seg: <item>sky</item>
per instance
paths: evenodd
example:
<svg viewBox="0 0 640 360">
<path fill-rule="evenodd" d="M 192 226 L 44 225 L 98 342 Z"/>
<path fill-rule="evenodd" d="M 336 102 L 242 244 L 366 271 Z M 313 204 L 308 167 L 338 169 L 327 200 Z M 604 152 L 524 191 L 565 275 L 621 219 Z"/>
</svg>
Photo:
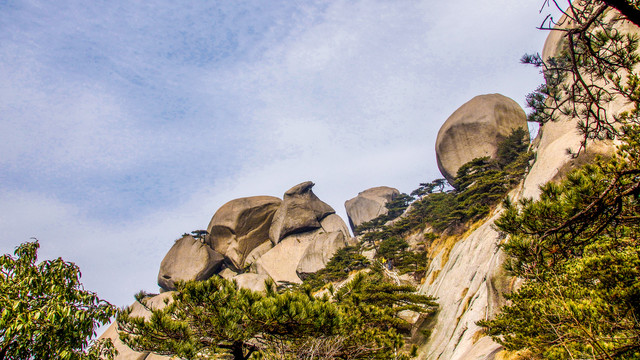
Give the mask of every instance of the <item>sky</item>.
<svg viewBox="0 0 640 360">
<path fill-rule="evenodd" d="M 525 95 L 543 81 L 537 69 L 519 63 L 522 54 L 540 52 L 547 34 L 536 29 L 545 16 L 539 12 L 542 1 L 484 0 L 335 0 L 135 1 L 1 0 L 0 5 L 0 253 L 12 253 L 16 246 L 35 237 L 40 240 L 40 260 L 61 257 L 80 266 L 84 286 L 117 306 L 129 305 L 138 290 L 157 292 L 156 277 L 163 257 L 181 233 L 206 228 L 214 212 L 226 202 L 239 197 L 263 195 L 281 196 L 291 187 L 308 179 L 315 183 L 314 192 L 347 221 L 343 203 L 369 187 L 387 185 L 408 193 L 424 182 L 439 178 L 434 149 L 438 129 L 452 112 L 478 94 L 501 93 L 525 106 Z"/>
</svg>

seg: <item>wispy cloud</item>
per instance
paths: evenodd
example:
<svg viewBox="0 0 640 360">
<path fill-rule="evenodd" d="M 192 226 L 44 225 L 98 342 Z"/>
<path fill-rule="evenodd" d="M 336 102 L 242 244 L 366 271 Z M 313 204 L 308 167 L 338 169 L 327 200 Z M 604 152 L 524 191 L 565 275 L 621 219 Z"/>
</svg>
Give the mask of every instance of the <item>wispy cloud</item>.
<svg viewBox="0 0 640 360">
<path fill-rule="evenodd" d="M 89 287 L 122 305 L 141 287 L 153 291 L 158 265 L 174 239 L 184 232 L 204 227 L 219 205 L 236 197 L 266 194 L 279 196 L 291 186 L 308 179 L 316 182 L 315 192 L 344 216 L 343 202 L 369 187 L 388 184 L 408 193 L 421 182 L 438 177 L 433 147 L 439 125 L 459 106 L 477 94 L 500 92 L 523 104 L 524 95 L 541 81 L 536 71 L 517 63 L 522 53 L 539 51 L 546 34 L 536 31 L 538 4 L 499 0 L 445 2 L 369 0 L 365 1 L 270 1 L 121 3 L 117 2 L 33 1 L 0 4 L 0 155 L 0 251 L 5 252 L 34 235 L 43 241 L 43 256 L 63 256 L 80 264 Z"/>
</svg>

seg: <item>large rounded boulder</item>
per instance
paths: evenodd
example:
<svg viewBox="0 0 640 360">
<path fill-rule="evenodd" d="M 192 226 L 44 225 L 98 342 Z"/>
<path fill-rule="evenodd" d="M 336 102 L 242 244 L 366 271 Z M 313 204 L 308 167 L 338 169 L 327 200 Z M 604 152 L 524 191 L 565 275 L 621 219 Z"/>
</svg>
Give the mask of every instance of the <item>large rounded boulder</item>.
<svg viewBox="0 0 640 360">
<path fill-rule="evenodd" d="M 278 198 L 269 196 L 253 196 L 231 200 L 218 209 L 212 218 L 208 226 L 207 243 L 216 251 L 224 255 L 232 267 L 236 269 L 243 269 L 246 265 L 247 256 L 255 249 L 269 241 L 269 230 L 274 216 L 283 201 Z"/>
<path fill-rule="evenodd" d="M 280 240 L 278 244 L 258 258 L 252 266 L 253 270 L 260 274 L 268 275 L 278 285 L 303 282 L 299 276 L 305 276 L 324 268 L 333 255 L 340 249 L 351 244 L 353 239 L 349 236 L 348 230 L 343 220 L 337 214 L 330 214 L 320 221 L 320 227 L 309 231 L 291 234 Z"/>
<path fill-rule="evenodd" d="M 175 282 L 179 280 L 185 281 L 194 280 L 205 280 L 212 276 L 216 271 L 220 269 L 224 259 L 222 255 L 212 249 L 206 244 L 196 239 L 190 235 L 186 235 L 180 239 L 177 240 L 161 262 L 158 278 L 158 285 L 165 290 L 175 290 Z"/>
<path fill-rule="evenodd" d="M 361 192 L 355 197 L 345 202 L 345 207 L 351 228 L 354 232 L 356 227 L 381 215 L 387 214 L 388 210 L 386 204 L 396 198 L 401 193 L 397 189 L 385 186 L 381 186 L 368 189 Z"/>
<path fill-rule="evenodd" d="M 327 264 L 337 251 L 349 245 L 348 239 L 343 232 L 338 231 L 336 232 L 324 233 L 324 232 L 317 234 L 313 241 L 307 247 L 300 260 L 296 269 L 297 275 L 302 278 L 307 275 L 318 271 L 326 267 Z"/>
<path fill-rule="evenodd" d="M 291 234 L 299 233 L 321 228 L 321 220 L 336 211 L 330 206 L 322 201 L 312 192 L 313 182 L 308 181 L 297 185 L 285 192 L 282 205 L 278 209 L 275 214 L 269 231 L 269 235 L 272 242 L 276 244 L 282 239 Z"/>
<path fill-rule="evenodd" d="M 443 176 L 452 184 L 458 170 L 461 166 L 475 158 L 484 157 L 495 157 L 497 152 L 498 144 L 514 130 L 518 128 L 527 129 L 526 115 L 523 109 L 513 100 L 500 94 L 489 94 L 475 97 L 455 111 L 444 123 L 438 133 L 436 141 L 436 150 L 437 164 Z"/>
</svg>

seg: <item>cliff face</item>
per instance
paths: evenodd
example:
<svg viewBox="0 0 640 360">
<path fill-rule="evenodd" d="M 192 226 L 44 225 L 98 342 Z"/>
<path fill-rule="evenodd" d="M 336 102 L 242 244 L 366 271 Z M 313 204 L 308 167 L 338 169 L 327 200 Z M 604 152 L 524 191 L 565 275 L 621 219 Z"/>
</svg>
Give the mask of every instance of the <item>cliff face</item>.
<svg viewBox="0 0 640 360">
<path fill-rule="evenodd" d="M 482 334 L 481 330 L 475 323 L 479 320 L 493 317 L 505 302 L 502 293 L 512 290 L 517 284 L 517 279 L 508 278 L 501 268 L 504 256 L 498 245 L 505 239 L 494 229 L 493 223 L 500 215 L 502 209 L 498 208 L 484 221 L 464 234 L 443 239 L 434 245 L 430 264 L 425 281 L 419 292 L 436 297 L 439 304 L 439 311 L 435 318 L 430 338 L 426 345 L 421 348 L 421 358 L 450 360 L 461 359 L 494 359 L 496 354 L 501 350 L 500 346 Z M 565 149 L 578 147 L 582 137 L 577 133 L 575 122 L 562 120 L 557 122 L 545 124 L 534 144 L 536 159 L 527 175 L 516 189 L 512 190 L 509 196 L 514 202 L 524 198 L 536 198 L 539 194 L 539 186 L 554 179 L 564 170 L 582 159 L 572 159 Z M 611 151 L 611 147 L 600 143 L 596 148 L 598 152 Z"/>
<path fill-rule="evenodd" d="M 505 303 L 502 294 L 518 287 L 518 280 L 508 277 L 502 269 L 504 255 L 498 246 L 505 240 L 494 228 L 494 221 L 499 217 L 502 210 L 499 206 L 489 217 L 462 235 L 443 239 L 433 245 L 430 266 L 426 275 L 426 280 L 419 291 L 437 298 L 439 311 L 431 323 L 431 334 L 427 342 L 420 347 L 419 359 L 439 360 L 491 360 L 500 358 L 501 347 L 484 334 L 475 323 L 479 320 L 493 317 Z M 571 169 L 593 159 L 596 154 L 610 154 L 614 151 L 613 142 L 592 142 L 578 158 L 571 158 L 566 149 L 578 150 L 582 136 L 577 132 L 576 122 L 567 118 L 561 118 L 555 122 L 550 122 L 541 127 L 532 147 L 535 154 L 535 159 L 529 171 L 520 183 L 508 196 L 514 203 L 524 198 L 537 198 L 540 193 L 540 186 L 563 176 Z M 561 33 L 556 31 L 550 34 L 545 44 L 543 58 L 553 56 L 560 47 L 562 39 Z M 609 105 L 609 110 L 620 110 L 627 104 L 615 102 Z"/>
<path fill-rule="evenodd" d="M 314 183 L 306 182 L 289 189 L 282 199 L 261 196 L 233 200 L 223 206 L 213 217 L 204 237 L 198 240 L 186 235 L 165 258 L 159 274 L 159 284 L 166 290 L 173 290 L 172 281 L 206 278 L 214 274 L 237 281 L 240 286 L 264 291 L 264 279 L 271 279 L 277 284 L 300 283 L 303 276 L 323 268 L 338 249 L 353 243 L 345 223 L 335 214 L 333 209 L 318 199 L 310 190 Z M 437 298 L 439 310 L 425 325 L 430 331 L 430 337 L 419 346 L 418 359 L 439 360 L 499 360 L 502 348 L 483 333 L 476 322 L 496 315 L 505 303 L 503 294 L 517 288 L 519 280 L 509 277 L 501 267 L 505 257 L 499 246 L 505 239 L 495 228 L 494 223 L 503 210 L 499 207 L 463 234 L 444 235 L 432 243 L 429 252 L 429 266 L 419 292 Z M 495 143 L 524 121 L 521 110 L 512 108 L 510 99 L 494 94 L 469 102 L 464 110 L 456 112 L 443 127 L 443 140 L 438 143 L 438 163 L 449 181 L 460 165 L 476 157 L 495 155 Z M 612 142 L 593 142 L 577 159 L 568 154 L 567 149 L 579 149 L 582 137 L 577 130 L 576 122 L 567 117 L 541 127 L 531 147 L 536 156 L 527 174 L 508 195 L 512 202 L 540 196 L 540 185 L 561 178 L 571 169 L 591 160 L 596 154 L 611 154 L 614 148 Z M 398 190 L 386 187 L 365 190 L 345 204 L 352 228 L 386 212 L 385 204 L 400 194 Z M 551 32 L 544 47 L 543 58 L 553 56 L 561 46 L 561 32 Z M 117 359 L 152 359 L 156 355 L 132 352 L 117 341 L 121 354 Z M 432 229 L 426 229 L 424 233 L 412 233 L 406 239 L 409 244 L 419 242 Z M 608 105 L 608 111 L 620 110 L 628 105 L 618 100 Z M 115 324 L 102 337 L 117 339 Z M 515 117 L 513 122 L 487 121 L 491 118 Z M 478 128 L 491 131 L 492 136 L 473 130 Z M 489 107 L 487 98 L 499 104 Z M 168 297 L 170 292 L 156 296 L 160 299 Z"/>
</svg>

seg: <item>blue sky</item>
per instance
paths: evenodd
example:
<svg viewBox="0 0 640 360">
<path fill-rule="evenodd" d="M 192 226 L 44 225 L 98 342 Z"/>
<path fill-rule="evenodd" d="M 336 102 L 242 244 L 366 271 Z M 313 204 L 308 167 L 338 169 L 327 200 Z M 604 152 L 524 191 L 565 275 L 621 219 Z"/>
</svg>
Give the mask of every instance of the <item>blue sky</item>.
<svg viewBox="0 0 640 360">
<path fill-rule="evenodd" d="M 206 227 L 213 213 L 227 201 L 238 197 L 258 195 L 280 196 L 290 187 L 307 179 L 316 182 L 315 193 L 344 216 L 343 202 L 370 186 L 389 185 L 408 193 L 420 183 L 439 177 L 433 149 L 438 128 L 455 109 L 476 95 L 499 92 L 524 105 L 524 96 L 542 81 L 536 69 L 518 63 L 524 53 L 541 51 L 546 34 L 535 29 L 544 17 L 537 13 L 542 2 L 502 0 L 418 1 L 387 0 L 285 1 L 19 1 L 0 1 L 0 252 L 7 253 L 34 235 L 42 242 L 41 259 L 61 256 L 80 265 L 85 286 L 118 305 L 129 304 L 137 290 L 153 291 L 160 261 L 179 234 Z"/>
</svg>

